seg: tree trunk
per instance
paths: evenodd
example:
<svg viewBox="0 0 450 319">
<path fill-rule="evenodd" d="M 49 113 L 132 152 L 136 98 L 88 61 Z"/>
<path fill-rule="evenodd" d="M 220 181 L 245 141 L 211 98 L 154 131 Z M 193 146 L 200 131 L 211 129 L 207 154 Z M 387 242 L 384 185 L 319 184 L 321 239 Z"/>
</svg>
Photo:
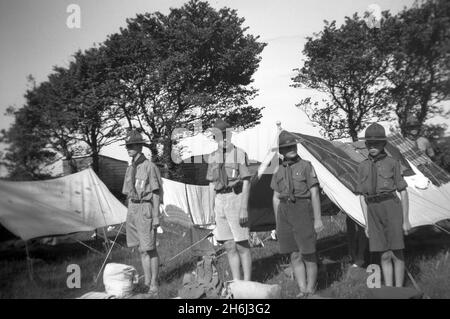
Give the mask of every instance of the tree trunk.
<svg viewBox="0 0 450 319">
<path fill-rule="evenodd" d="M 92 155 L 92 168 L 97 175 L 99 175 L 99 156 L 98 152 L 93 152 Z"/>
<path fill-rule="evenodd" d="M 158 155 L 157 144 L 153 141 L 151 141 L 148 147 L 149 148 L 151 152 L 152 160 L 153 162 L 157 162 L 158 160 Z"/>
<path fill-rule="evenodd" d="M 76 162 L 73 158 L 73 154 L 71 152 L 67 152 L 65 156 L 69 166 L 69 174 L 73 174 L 77 172 L 78 170 L 77 164 Z"/>
<path fill-rule="evenodd" d="M 97 175 L 99 174 L 99 151 L 97 138 L 96 131 L 97 130 L 93 129 L 91 131 L 91 146 L 90 144 L 92 155 L 91 154 L 92 160 L 92 168 Z"/>
</svg>

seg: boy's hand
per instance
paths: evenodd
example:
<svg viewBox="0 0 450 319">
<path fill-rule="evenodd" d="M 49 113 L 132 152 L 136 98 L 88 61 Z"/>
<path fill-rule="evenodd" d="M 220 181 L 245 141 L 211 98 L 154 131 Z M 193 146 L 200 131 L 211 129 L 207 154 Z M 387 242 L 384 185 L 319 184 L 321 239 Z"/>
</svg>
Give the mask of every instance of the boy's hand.
<svg viewBox="0 0 450 319">
<path fill-rule="evenodd" d="M 410 223 L 408 222 L 410 221 L 404 221 L 403 224 L 403 230 L 405 235 L 409 235 L 408 234 L 411 229 L 412 228 Z"/>
<path fill-rule="evenodd" d="M 216 215 L 215 217 L 216 213 L 215 215 L 214 205 L 210 205 L 211 217 L 211 222 L 212 224 L 216 224 L 216 218 L 215 220 Z"/>
<path fill-rule="evenodd" d="M 369 228 L 367 227 L 365 227 L 365 234 L 368 239 L 369 237 Z"/>
<path fill-rule="evenodd" d="M 321 219 L 318 219 L 314 221 L 314 228 L 316 233 L 318 233 L 324 230 L 324 227 Z"/>
<path fill-rule="evenodd" d="M 248 219 L 248 211 L 246 207 L 242 207 L 240 210 L 240 216 L 239 214 L 240 220 L 240 226 L 243 227 L 247 227 Z"/>
<path fill-rule="evenodd" d="M 158 228 L 160 226 L 159 217 L 153 217 L 152 226 L 154 229 Z"/>
</svg>

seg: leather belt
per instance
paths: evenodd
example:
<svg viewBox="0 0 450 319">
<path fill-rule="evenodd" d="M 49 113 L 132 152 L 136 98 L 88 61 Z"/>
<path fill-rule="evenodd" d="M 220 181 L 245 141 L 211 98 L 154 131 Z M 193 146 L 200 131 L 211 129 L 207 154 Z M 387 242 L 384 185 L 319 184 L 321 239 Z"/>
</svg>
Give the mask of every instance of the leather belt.
<svg viewBox="0 0 450 319">
<path fill-rule="evenodd" d="M 149 203 L 152 201 L 150 200 L 141 200 L 131 199 L 129 200 L 133 203 Z"/>
<path fill-rule="evenodd" d="M 298 200 L 309 200 L 312 198 L 308 197 L 295 197 L 295 200 L 293 201 L 288 197 L 280 197 L 280 202 L 285 203 L 294 203 Z"/>
<path fill-rule="evenodd" d="M 366 195 L 365 198 L 367 203 L 377 203 L 391 199 L 393 199 L 397 197 L 394 193 L 381 193 L 383 194 L 371 195 Z"/>
<path fill-rule="evenodd" d="M 233 188 L 232 187 L 228 187 L 217 191 L 218 194 L 224 194 L 233 192 Z"/>
</svg>

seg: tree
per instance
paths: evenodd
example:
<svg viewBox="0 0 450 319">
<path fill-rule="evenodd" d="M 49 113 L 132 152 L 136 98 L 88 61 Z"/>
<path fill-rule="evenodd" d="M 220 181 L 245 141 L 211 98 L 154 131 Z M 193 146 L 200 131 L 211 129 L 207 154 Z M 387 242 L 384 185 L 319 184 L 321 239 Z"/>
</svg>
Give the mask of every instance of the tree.
<svg viewBox="0 0 450 319">
<path fill-rule="evenodd" d="M 78 169 L 72 158 L 76 155 L 91 154 L 93 161 L 93 169 L 98 172 L 99 167 L 98 155 L 102 148 L 118 140 L 122 133 L 121 126 L 117 118 L 116 110 L 110 107 L 112 102 L 109 96 L 109 83 L 103 57 L 98 49 L 93 48 L 84 52 L 77 52 L 68 68 L 54 67 L 53 73 L 49 75 L 48 80 L 32 87 L 25 95 L 26 103 L 15 115 L 15 122 L 8 132 L 4 132 L 4 138 L 11 146 L 6 156 L 12 166 L 19 171 L 23 171 L 26 165 L 29 172 L 26 176 L 34 176 L 37 169 L 46 159 L 44 155 L 48 152 L 61 154 L 69 162 L 72 174 Z M 32 143 L 23 143 L 23 132 L 28 132 L 25 136 L 29 138 L 32 133 Z M 34 161 L 26 160 L 30 157 L 34 157 Z M 43 156 L 38 155 L 42 150 Z"/>
<path fill-rule="evenodd" d="M 108 71 L 105 62 L 104 51 L 94 48 L 81 52 L 77 52 L 74 56 L 74 60 L 70 65 L 66 73 L 67 79 L 71 84 L 59 92 L 60 96 L 65 94 L 67 100 L 68 106 L 75 118 L 76 124 L 71 122 L 66 124 L 76 127 L 73 135 L 73 139 L 86 144 L 93 161 L 92 167 L 96 173 L 99 169 L 99 154 L 101 149 L 119 140 L 123 134 L 123 130 L 119 120 L 119 109 L 113 106 L 113 101 L 110 95 L 111 89 L 111 81 L 108 77 Z"/>
<path fill-rule="evenodd" d="M 412 115 L 421 126 L 430 117 L 437 114 L 443 114 L 443 110 L 438 107 L 439 103 L 450 98 L 450 57 L 449 53 L 450 45 L 450 2 L 443 0 L 430 0 L 401 11 L 398 15 L 388 17 L 382 27 L 384 35 L 377 44 L 380 50 L 385 50 L 390 57 L 390 67 L 386 75 L 390 83 L 390 92 L 402 134 L 408 133 L 407 119 Z"/>
<path fill-rule="evenodd" d="M 137 15 L 134 19 L 127 20 L 127 27 L 112 35 L 105 41 L 102 47 L 108 58 L 109 78 L 116 80 L 112 95 L 115 99 L 115 107 L 121 110 L 122 117 L 132 126 L 135 120 L 151 141 L 152 156 L 158 157 L 158 144 L 163 146 L 162 162 L 171 167 L 172 133 L 177 128 L 191 128 L 198 120 L 205 126 L 209 126 L 219 116 L 231 121 L 234 126 L 249 127 L 258 123 L 261 116 L 261 109 L 246 105 L 256 94 L 257 90 L 249 85 L 253 82 L 252 77 L 260 62 L 260 56 L 265 44 L 258 42 L 258 38 L 245 33 L 248 29 L 243 27 L 244 19 L 238 17 L 236 11 L 226 8 L 216 11 L 205 2 L 191 1 L 178 9 L 172 9 L 168 15 L 157 12 Z"/>
<path fill-rule="evenodd" d="M 352 18 L 346 17 L 345 23 L 337 29 L 335 21 L 331 22 L 325 21 L 324 29 L 314 37 L 309 37 L 303 51 L 306 59 L 302 68 L 296 69 L 297 74 L 293 79 L 293 87 L 310 88 L 318 90 L 327 96 L 322 105 L 310 98 L 303 99 L 297 106 L 303 109 L 313 122 L 318 123 L 322 128 L 322 132 L 330 139 L 350 137 L 355 141 L 359 130 L 363 129 L 368 121 L 380 121 L 388 119 L 390 114 L 388 89 L 382 85 L 385 80 L 385 74 L 389 65 L 385 53 L 377 48 L 374 44 L 378 36 L 377 30 L 368 29 L 364 21 L 355 13 Z"/>
<path fill-rule="evenodd" d="M 7 111 L 7 115 L 15 117 L 15 121 L 9 129 L 1 132 L 0 142 L 8 144 L 8 146 L 1 162 L 9 170 L 9 178 L 13 180 L 33 180 L 42 179 L 49 176 L 43 172 L 44 165 L 51 162 L 55 159 L 56 153 L 46 148 L 46 141 L 42 140 L 39 135 L 39 124 L 37 120 L 36 114 L 27 108 L 23 108 L 17 111 L 10 107 Z"/>
<path fill-rule="evenodd" d="M 351 18 L 346 18 L 345 22 L 340 28 L 336 28 L 334 23 L 327 23 L 316 39 L 309 38 L 304 50 L 307 60 L 294 79 L 294 87 L 307 87 L 317 89 L 329 95 L 322 105 L 307 98 L 301 101 L 298 106 L 303 108 L 312 121 L 318 123 L 322 128 L 325 135 L 332 139 L 350 136 L 354 141 L 359 130 L 363 129 L 367 121 L 398 120 L 402 134 L 408 133 L 407 120 L 412 114 L 422 126 L 429 117 L 438 114 L 448 117 L 439 106 L 440 102 L 448 100 L 450 96 L 450 55 L 448 54 L 450 46 L 450 2 L 443 0 L 430 0 L 408 8 L 393 16 L 387 11 L 383 13 L 380 27 L 370 29 L 355 15 Z"/>
</svg>

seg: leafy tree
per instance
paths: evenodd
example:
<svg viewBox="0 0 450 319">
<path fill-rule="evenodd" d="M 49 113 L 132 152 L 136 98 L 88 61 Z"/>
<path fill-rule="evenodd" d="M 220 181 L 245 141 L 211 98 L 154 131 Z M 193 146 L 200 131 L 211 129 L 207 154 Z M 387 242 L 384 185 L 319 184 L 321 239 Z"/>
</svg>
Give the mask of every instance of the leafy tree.
<svg viewBox="0 0 450 319">
<path fill-rule="evenodd" d="M 15 115 L 15 122 L 8 132 L 4 132 L 5 140 L 12 145 L 6 157 L 12 165 L 23 171 L 25 164 L 13 159 L 19 157 L 35 157 L 34 162 L 27 161 L 29 172 L 36 172 L 36 166 L 45 159 L 37 153 L 40 149 L 45 154 L 49 151 L 63 155 L 70 165 L 72 173 L 78 171 L 73 156 L 91 153 L 93 160 L 93 169 L 98 173 L 98 154 L 102 148 L 118 140 L 122 132 L 115 109 L 110 107 L 111 99 L 108 95 L 109 89 L 103 57 L 98 49 L 93 48 L 83 53 L 77 52 L 68 68 L 56 67 L 47 80 L 27 91 L 25 105 Z M 32 132 L 35 143 L 23 143 L 20 132 Z M 35 173 L 31 173 L 27 176 L 31 176 Z"/>
<path fill-rule="evenodd" d="M 389 16 L 382 26 L 384 37 L 380 37 L 380 42 L 376 44 L 381 50 L 385 50 L 390 57 L 390 67 L 386 75 L 389 81 L 390 91 L 401 131 L 404 135 L 408 133 L 407 119 L 412 115 L 421 126 L 430 117 L 437 114 L 442 114 L 443 110 L 439 107 L 439 103 L 450 98 L 450 57 L 448 53 L 450 48 L 450 1 L 430 0 L 422 3 L 416 3 L 413 7 L 405 9 L 395 16 Z"/>
<path fill-rule="evenodd" d="M 312 121 L 319 124 L 322 128 L 325 135 L 331 139 L 351 137 L 355 142 L 358 132 L 365 127 L 366 121 L 375 119 L 379 121 L 388 119 L 390 114 L 388 89 L 382 86 L 385 80 L 385 74 L 389 65 L 385 53 L 374 46 L 377 35 L 376 31 L 369 29 L 363 20 L 355 13 L 351 18 L 347 17 L 344 24 L 338 28 L 335 21 L 331 22 L 325 21 L 324 29 L 314 37 L 309 37 L 303 51 L 306 59 L 302 68 L 296 69 L 297 74 L 293 79 L 293 87 L 308 88 L 316 89 L 327 96 L 322 105 L 317 101 L 312 101 L 310 97 L 302 100 L 297 106 L 302 108 Z"/>
<path fill-rule="evenodd" d="M 56 153 L 48 149 L 44 140 L 40 138 L 38 118 L 34 112 L 27 108 L 23 108 L 17 111 L 10 107 L 7 111 L 6 115 L 15 116 L 15 121 L 8 130 L 2 130 L 1 135 L 0 142 L 8 144 L 6 151 L 2 157 L 1 164 L 5 165 L 9 172 L 9 178 L 13 180 L 31 180 L 42 179 L 48 177 L 43 171 L 45 164 L 49 163 L 55 159 Z"/>
<path fill-rule="evenodd" d="M 92 158 L 94 171 L 98 172 L 99 166 L 99 154 L 102 148 L 118 141 L 123 134 L 122 127 L 119 120 L 119 109 L 115 108 L 110 94 L 111 84 L 105 63 L 104 51 L 93 48 L 83 52 L 77 52 L 74 56 L 74 60 L 70 65 L 66 73 L 67 79 L 71 84 L 58 93 L 66 98 L 68 107 L 74 116 L 76 123 L 70 122 L 66 123 L 71 127 L 75 127 L 75 131 L 72 137 L 77 141 L 85 144 Z"/>
<path fill-rule="evenodd" d="M 369 28 L 356 14 L 351 18 L 346 18 L 345 23 L 337 29 L 334 22 L 325 24 L 324 30 L 314 38 L 309 38 L 304 50 L 306 61 L 294 79 L 294 87 L 309 87 L 323 92 L 329 97 L 320 103 L 307 98 L 303 100 L 297 105 L 303 108 L 312 121 L 318 123 L 322 128 L 325 135 L 332 139 L 350 136 L 355 141 L 357 134 L 368 122 L 398 119 L 402 134 L 408 133 L 407 120 L 412 114 L 421 125 L 430 117 L 436 114 L 447 116 L 439 106 L 440 102 L 448 100 L 450 96 L 450 55 L 448 54 L 450 46 L 450 2 L 443 0 L 429 0 L 405 9 L 396 15 L 391 15 L 388 11 L 384 12 L 379 28 Z"/>
<path fill-rule="evenodd" d="M 234 126 L 249 127 L 258 123 L 261 116 L 261 109 L 246 105 L 258 91 L 250 86 L 252 77 L 260 62 L 260 56 L 265 44 L 258 42 L 258 37 L 246 34 L 247 28 L 243 27 L 244 19 L 238 17 L 236 11 L 226 8 L 215 10 L 207 2 L 191 1 L 180 8 L 171 10 L 168 16 L 158 12 L 141 14 L 127 21 L 127 27 L 112 35 L 106 40 L 102 48 L 108 58 L 109 77 L 116 80 L 112 94 L 115 98 L 115 106 L 131 127 L 136 121 L 151 141 L 152 154 L 156 157 L 158 153 L 158 144 L 163 146 L 162 162 L 171 167 L 172 133 L 176 128 L 184 127 L 188 129 L 198 121 L 202 121 L 203 126 L 209 126 L 218 116 L 230 120 Z"/>
</svg>

